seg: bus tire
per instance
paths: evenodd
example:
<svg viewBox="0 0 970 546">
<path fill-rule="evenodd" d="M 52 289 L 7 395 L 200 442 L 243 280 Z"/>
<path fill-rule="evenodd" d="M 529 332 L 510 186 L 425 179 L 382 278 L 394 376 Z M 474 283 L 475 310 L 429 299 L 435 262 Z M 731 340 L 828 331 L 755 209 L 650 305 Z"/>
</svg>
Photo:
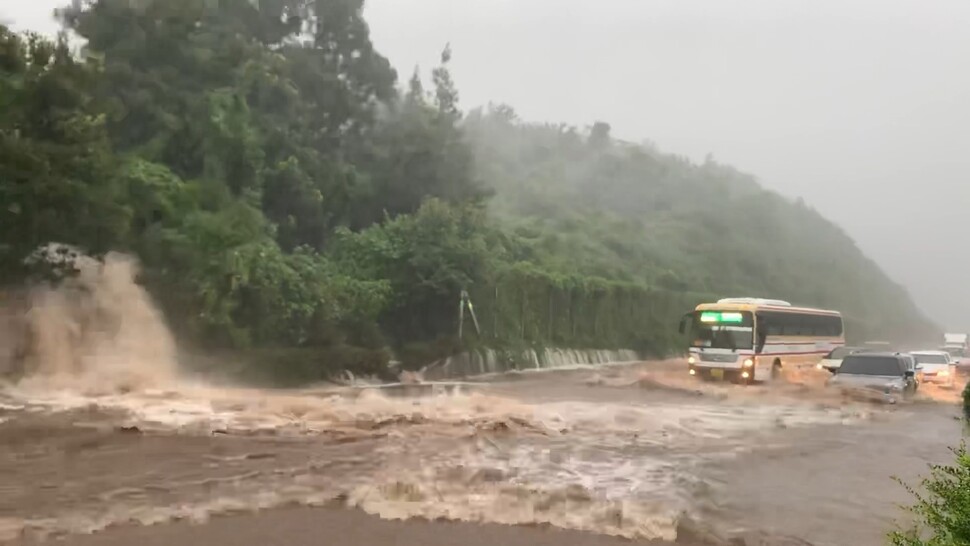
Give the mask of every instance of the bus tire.
<svg viewBox="0 0 970 546">
<path fill-rule="evenodd" d="M 773 363 L 771 371 L 771 380 L 774 381 L 780 379 L 781 375 L 782 368 L 782 364 L 780 360 L 776 359 Z"/>
</svg>

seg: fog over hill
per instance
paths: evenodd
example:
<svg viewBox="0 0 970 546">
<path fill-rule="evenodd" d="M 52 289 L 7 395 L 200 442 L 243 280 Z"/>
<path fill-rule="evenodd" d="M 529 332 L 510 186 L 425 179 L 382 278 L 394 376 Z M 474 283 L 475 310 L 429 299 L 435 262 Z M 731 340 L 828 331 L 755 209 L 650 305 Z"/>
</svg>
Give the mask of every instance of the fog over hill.
<svg viewBox="0 0 970 546">
<path fill-rule="evenodd" d="M 970 77 L 962 68 L 970 59 L 970 2 L 942 0 L 928 4 L 914 0 L 789 1 L 755 0 L 727 3 L 698 0 L 617 0 L 604 4 L 575 0 L 485 1 L 419 0 L 369 0 L 367 13 L 375 41 L 404 74 L 415 64 L 432 65 L 445 41 L 455 50 L 453 69 L 465 106 L 493 102 L 512 104 L 524 119 L 590 125 L 598 119 L 610 122 L 615 136 L 638 142 L 649 137 L 663 149 L 702 161 L 707 154 L 757 175 L 765 186 L 789 196 L 800 197 L 844 228 L 894 279 L 906 285 L 920 306 L 946 327 L 969 330 L 970 260 L 965 226 L 970 210 L 970 158 L 963 149 L 970 140 Z"/>
</svg>

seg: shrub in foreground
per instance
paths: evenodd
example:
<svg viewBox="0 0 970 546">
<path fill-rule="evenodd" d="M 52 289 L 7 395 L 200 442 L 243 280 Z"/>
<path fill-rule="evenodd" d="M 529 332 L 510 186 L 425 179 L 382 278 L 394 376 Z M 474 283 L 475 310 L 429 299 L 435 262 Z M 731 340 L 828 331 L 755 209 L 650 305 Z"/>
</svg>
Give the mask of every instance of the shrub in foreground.
<svg viewBox="0 0 970 546">
<path fill-rule="evenodd" d="M 970 457 L 964 444 L 954 451 L 957 460 L 951 465 L 935 465 L 931 467 L 931 476 L 922 482 L 922 492 L 907 487 L 916 498 L 916 503 L 909 509 L 915 516 L 915 523 L 908 531 L 894 532 L 890 535 L 890 543 L 895 546 L 970 546 Z"/>
</svg>

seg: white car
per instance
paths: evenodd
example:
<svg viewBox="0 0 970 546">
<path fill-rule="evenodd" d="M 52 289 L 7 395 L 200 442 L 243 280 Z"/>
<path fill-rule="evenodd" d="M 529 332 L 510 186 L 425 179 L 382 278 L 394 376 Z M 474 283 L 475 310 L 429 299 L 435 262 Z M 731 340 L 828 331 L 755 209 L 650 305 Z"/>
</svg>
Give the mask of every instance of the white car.
<svg viewBox="0 0 970 546">
<path fill-rule="evenodd" d="M 920 382 L 926 384 L 938 384 L 953 387 L 957 371 L 956 365 L 952 360 L 950 354 L 944 351 L 915 351 L 910 354 L 916 359 L 918 368 Z"/>
<path fill-rule="evenodd" d="M 835 348 L 822 359 L 817 365 L 817 369 L 824 369 L 833 372 L 839 369 L 844 358 L 850 354 L 866 351 L 866 348 L 856 347 L 846 347 L 844 346 Z"/>
<path fill-rule="evenodd" d="M 970 357 L 963 355 L 961 351 L 950 349 L 945 351 L 950 354 L 953 364 L 959 367 L 966 367 L 970 366 Z"/>
</svg>

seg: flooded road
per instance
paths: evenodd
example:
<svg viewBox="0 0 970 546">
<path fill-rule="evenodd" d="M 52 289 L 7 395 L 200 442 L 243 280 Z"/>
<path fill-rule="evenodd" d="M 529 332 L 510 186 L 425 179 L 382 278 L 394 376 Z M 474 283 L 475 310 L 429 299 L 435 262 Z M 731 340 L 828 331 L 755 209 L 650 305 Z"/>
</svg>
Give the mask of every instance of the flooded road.
<svg viewBox="0 0 970 546">
<path fill-rule="evenodd" d="M 946 462 L 961 433 L 955 405 L 927 400 L 891 407 L 851 401 L 805 381 L 753 388 L 698 383 L 682 375 L 681 363 L 647 363 L 636 366 L 498 377 L 451 392 L 406 396 L 375 389 L 334 388 L 293 392 L 222 388 L 183 383 L 180 389 L 93 396 L 34 387 L 6 388 L 0 406 L 0 538 L 13 544 L 99 533 L 80 544 L 101 544 L 119 533 L 153 533 L 122 528 L 185 522 L 202 523 L 215 516 L 266 517 L 265 510 L 311 507 L 350 508 L 389 520 L 438 519 L 489 524 L 539 525 L 631 539 L 719 544 L 742 537 L 750 544 L 879 544 L 910 498 L 892 476 L 914 483 L 930 462 Z"/>
<path fill-rule="evenodd" d="M 613 544 L 617 539 L 698 545 L 878 545 L 910 498 L 892 476 L 914 484 L 930 463 L 947 462 L 961 435 L 956 391 L 922 389 L 916 401 L 889 406 L 824 388 L 825 371 L 790 372 L 772 385 L 749 387 L 699 382 L 687 375 L 682 361 L 494 376 L 458 385 L 332 386 L 300 390 L 242 388 L 187 375 L 179 366 L 175 344 L 145 292 L 135 284 L 132 262 L 109 255 L 104 264 L 81 262 L 79 276 L 58 289 L 31 292 L 21 311 L 0 315 L 0 342 L 0 465 L 0 543 L 19 545 L 55 542 L 96 546 L 115 544 L 224 544 L 264 546 L 267 527 L 279 544 L 370 544 L 391 533 L 404 545 L 475 543 L 540 544 L 553 538 L 560 544 Z"/>
</svg>

